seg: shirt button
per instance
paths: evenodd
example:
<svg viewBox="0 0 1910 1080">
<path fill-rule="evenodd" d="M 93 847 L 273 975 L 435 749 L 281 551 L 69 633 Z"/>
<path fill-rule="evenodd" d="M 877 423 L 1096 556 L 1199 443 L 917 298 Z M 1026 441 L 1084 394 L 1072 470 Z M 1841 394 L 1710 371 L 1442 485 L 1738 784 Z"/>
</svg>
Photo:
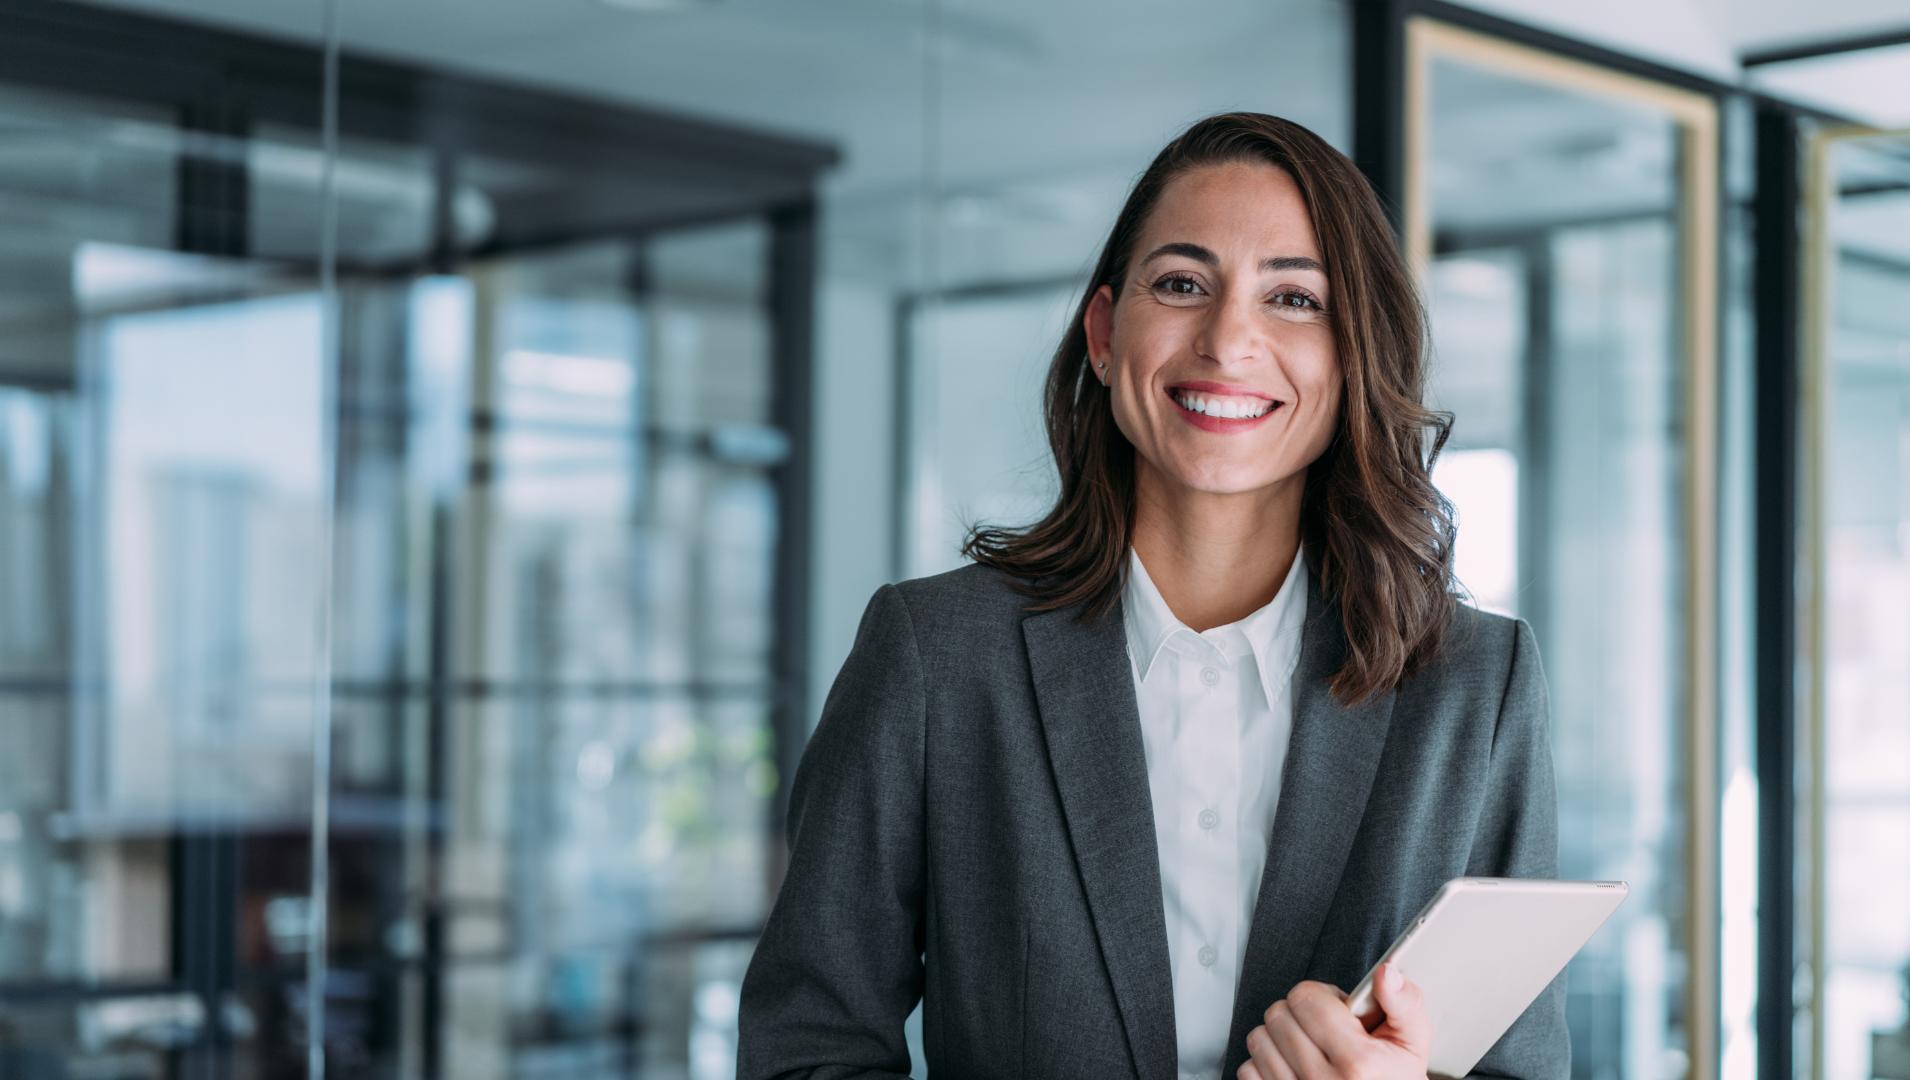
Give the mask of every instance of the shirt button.
<svg viewBox="0 0 1910 1080">
<path fill-rule="evenodd" d="M 1218 670 L 1212 667 L 1204 667 L 1200 674 L 1200 678 L 1203 683 L 1208 686 L 1214 686 L 1219 681 L 1220 677 Z"/>
<path fill-rule="evenodd" d="M 1211 946 L 1203 946 L 1199 951 L 1198 956 L 1199 962 L 1204 966 L 1210 967 L 1214 965 L 1217 959 L 1217 951 Z"/>
<path fill-rule="evenodd" d="M 1199 825 L 1204 829 L 1212 830 L 1219 824 L 1219 816 L 1214 809 L 1203 809 L 1198 816 Z"/>
</svg>

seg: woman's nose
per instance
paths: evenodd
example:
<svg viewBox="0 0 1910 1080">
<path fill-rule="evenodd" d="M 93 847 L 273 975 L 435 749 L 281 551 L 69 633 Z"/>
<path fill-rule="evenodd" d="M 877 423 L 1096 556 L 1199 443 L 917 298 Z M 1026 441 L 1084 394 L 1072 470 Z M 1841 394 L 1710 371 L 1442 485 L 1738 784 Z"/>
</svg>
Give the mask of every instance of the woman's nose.
<svg viewBox="0 0 1910 1080">
<path fill-rule="evenodd" d="M 1227 297 L 1210 307 L 1194 345 L 1199 355 L 1223 364 L 1228 364 L 1254 359 L 1263 347 L 1264 329 L 1261 325 L 1257 302 L 1249 294 Z"/>
</svg>

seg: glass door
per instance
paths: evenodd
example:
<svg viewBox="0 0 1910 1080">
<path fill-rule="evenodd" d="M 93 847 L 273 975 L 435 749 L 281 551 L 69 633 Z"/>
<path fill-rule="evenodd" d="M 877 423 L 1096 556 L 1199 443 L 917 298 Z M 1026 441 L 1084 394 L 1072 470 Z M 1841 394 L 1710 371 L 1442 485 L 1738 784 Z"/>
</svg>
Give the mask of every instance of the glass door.
<svg viewBox="0 0 1910 1080">
<path fill-rule="evenodd" d="M 1806 342 L 1804 511 L 1806 696 L 1804 760 L 1810 764 L 1802 842 L 1808 891 L 1812 1076 L 1910 1077 L 1910 786 L 1910 506 L 1910 133 L 1847 128 L 1822 131 L 1811 139 L 1807 178 Z"/>
<path fill-rule="evenodd" d="M 1434 480 L 1458 508 L 1457 572 L 1477 605 L 1528 619 L 1539 641 L 1551 692 L 1563 877 L 1628 880 L 1631 897 L 1574 962 L 1566 980 L 1575 1077 L 1714 1076 L 1718 1067 L 1713 565 L 1717 119 L 1714 100 L 1416 16 L 1408 24 L 1407 240 L 1429 300 L 1433 349 L 1431 398 L 1456 419 Z"/>
</svg>

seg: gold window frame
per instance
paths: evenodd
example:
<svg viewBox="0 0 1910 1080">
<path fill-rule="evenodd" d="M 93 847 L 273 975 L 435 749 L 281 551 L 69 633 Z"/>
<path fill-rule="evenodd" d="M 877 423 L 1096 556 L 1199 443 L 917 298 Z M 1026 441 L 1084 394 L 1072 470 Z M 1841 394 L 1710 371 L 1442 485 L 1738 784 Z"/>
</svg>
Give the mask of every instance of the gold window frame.
<svg viewBox="0 0 1910 1080">
<path fill-rule="evenodd" d="M 1677 127 L 1680 151 L 1678 248 L 1681 291 L 1680 344 L 1685 363 L 1682 403 L 1686 421 L 1684 484 L 1686 693 L 1685 740 L 1687 939 L 1686 1010 L 1690 1077 L 1717 1077 L 1719 1070 L 1719 816 L 1717 666 L 1718 361 L 1719 185 L 1719 106 L 1712 96 L 1474 31 L 1422 15 L 1409 18 L 1406 27 L 1404 226 L 1406 252 L 1422 284 L 1428 281 L 1431 252 L 1430 195 L 1428 189 L 1433 60 L 1455 60 L 1496 73 L 1665 114 Z"/>
<path fill-rule="evenodd" d="M 1827 883 L 1827 634 L 1826 492 L 1830 466 L 1827 434 L 1833 421 L 1831 346 L 1836 324 L 1833 304 L 1836 264 L 1830 219 L 1837 196 L 1831 156 L 1838 143 L 1871 139 L 1910 139 L 1910 128 L 1890 129 L 1858 124 L 1826 124 L 1805 136 L 1802 291 L 1803 298 L 1800 388 L 1800 511 L 1803 525 L 1798 546 L 1804 572 L 1804 585 L 1797 615 L 1803 686 L 1799 687 L 1807 790 L 1799 793 L 1803 808 L 1802 837 L 1807 855 L 1807 902 L 1810 1046 L 1810 1078 L 1824 1079 L 1826 1042 L 1824 1017 Z"/>
</svg>

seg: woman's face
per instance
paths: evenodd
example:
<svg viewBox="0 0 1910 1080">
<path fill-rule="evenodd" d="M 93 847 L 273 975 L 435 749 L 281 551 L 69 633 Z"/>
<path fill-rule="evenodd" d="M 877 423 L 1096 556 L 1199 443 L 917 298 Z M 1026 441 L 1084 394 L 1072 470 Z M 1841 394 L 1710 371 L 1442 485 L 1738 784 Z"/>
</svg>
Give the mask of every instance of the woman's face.
<svg viewBox="0 0 1910 1080">
<path fill-rule="evenodd" d="M 1171 179 L 1141 230 L 1119 298 L 1105 283 L 1090 301 L 1085 320 L 1092 371 L 1110 390 L 1114 419 L 1136 450 L 1143 484 L 1164 484 L 1170 492 L 1293 494 L 1302 489 L 1305 470 L 1330 443 L 1340 408 L 1341 374 L 1329 315 L 1333 302 L 1305 202 L 1289 173 L 1270 164 L 1255 162 L 1198 167 Z"/>
</svg>

